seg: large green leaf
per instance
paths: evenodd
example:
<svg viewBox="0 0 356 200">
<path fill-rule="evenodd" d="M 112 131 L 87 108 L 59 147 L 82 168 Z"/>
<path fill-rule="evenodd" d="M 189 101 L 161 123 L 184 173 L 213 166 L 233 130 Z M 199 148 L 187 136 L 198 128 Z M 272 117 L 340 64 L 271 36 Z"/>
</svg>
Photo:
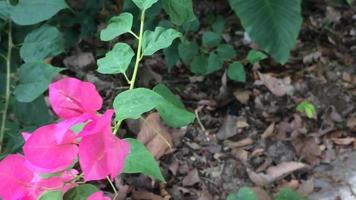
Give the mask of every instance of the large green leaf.
<svg viewBox="0 0 356 200">
<path fill-rule="evenodd" d="M 98 60 L 98 67 L 97 71 L 103 74 L 108 74 L 125 73 L 130 64 L 132 59 L 135 54 L 134 52 L 128 44 L 124 43 L 117 43 L 112 50 L 105 55 L 105 57 Z"/>
<path fill-rule="evenodd" d="M 34 62 L 32 63 L 24 63 L 20 68 L 19 74 L 20 80 L 20 84 L 16 88 L 14 93 L 17 100 L 21 102 L 31 102 L 41 95 L 45 91 L 47 90 L 48 86 L 52 81 L 52 80 L 62 69 L 51 66 L 51 65 L 38 62 Z"/>
<path fill-rule="evenodd" d="M 124 169 L 122 173 L 143 173 L 144 175 L 151 176 L 161 181 L 165 181 L 158 164 L 152 155 L 142 143 L 135 139 L 131 139 L 129 138 L 125 140 L 130 143 L 130 152 L 126 158 L 125 161 Z"/>
<path fill-rule="evenodd" d="M 248 59 L 246 60 L 252 64 L 254 64 L 258 62 L 267 58 L 267 55 L 262 52 L 252 49 L 253 50 L 250 50 L 248 54 L 246 59 Z"/>
<path fill-rule="evenodd" d="M 132 0 L 136 5 L 138 7 L 142 10 L 145 10 L 149 8 L 159 0 Z"/>
<path fill-rule="evenodd" d="M 63 200 L 63 196 L 62 191 L 48 191 L 44 192 L 40 197 L 39 200 Z"/>
<path fill-rule="evenodd" d="M 237 61 L 229 65 L 227 73 L 228 77 L 233 80 L 241 82 L 246 82 L 246 73 L 244 67 L 240 62 Z"/>
<path fill-rule="evenodd" d="M 64 44 L 62 36 L 58 29 L 55 27 L 47 25 L 44 25 L 39 28 L 29 33 L 26 37 L 20 51 L 21 58 L 27 62 L 42 61 L 46 58 L 57 55 L 64 52 Z"/>
<path fill-rule="evenodd" d="M 94 185 L 88 184 L 83 184 L 71 189 L 64 194 L 64 200 L 87 200 L 88 197 L 92 194 L 98 191 L 100 191 Z"/>
<path fill-rule="evenodd" d="M 123 34 L 131 31 L 133 21 L 133 17 L 131 13 L 124 12 L 126 13 L 122 13 L 118 16 L 115 16 L 110 19 L 108 24 L 106 28 L 101 31 L 100 38 L 103 41 L 109 41 Z"/>
<path fill-rule="evenodd" d="M 289 188 L 284 188 L 280 190 L 276 195 L 274 199 L 275 200 L 308 200 L 308 199 L 304 197 L 300 194 L 296 192 Z"/>
<path fill-rule="evenodd" d="M 156 27 L 155 31 L 145 31 L 143 37 L 143 42 L 142 47 L 143 55 L 148 56 L 152 55 L 153 54 L 159 50 L 162 49 L 169 47 L 175 39 L 181 36 L 181 33 L 177 31 L 174 29 L 169 28 L 169 29 L 161 27 Z"/>
<path fill-rule="evenodd" d="M 244 28 L 249 35 L 258 45 L 261 48 L 273 56 L 272 57 L 282 64 L 287 62 L 290 54 L 290 50 L 294 47 L 302 23 L 301 8 L 301 0 L 255 0 L 251 1 L 243 0 L 229 0 L 231 6 L 239 17 Z"/>
<path fill-rule="evenodd" d="M 258 198 L 257 196 L 251 188 L 247 187 L 244 187 L 240 189 L 238 193 L 230 194 L 227 198 L 226 200 L 258 200 Z"/>
<path fill-rule="evenodd" d="M 14 22 L 20 25 L 30 25 L 35 24 L 48 19 L 55 15 L 57 12 L 63 9 L 68 7 L 65 1 L 63 0 L 19 0 L 18 4 L 15 6 L 11 14 L 11 17 Z"/>
<path fill-rule="evenodd" d="M 163 8 L 165 11 L 170 17 L 171 22 L 172 22 L 178 25 L 182 25 L 183 23 L 192 21 L 196 18 L 193 11 L 193 5 L 192 0 L 162 0 L 162 4 Z"/>
</svg>

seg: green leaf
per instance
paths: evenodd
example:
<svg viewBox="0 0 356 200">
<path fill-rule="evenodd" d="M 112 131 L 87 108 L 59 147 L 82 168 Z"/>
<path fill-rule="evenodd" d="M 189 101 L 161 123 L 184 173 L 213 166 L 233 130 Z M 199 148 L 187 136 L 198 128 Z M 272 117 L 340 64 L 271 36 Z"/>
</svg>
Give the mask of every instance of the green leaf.
<svg viewBox="0 0 356 200">
<path fill-rule="evenodd" d="M 132 119 L 136 119 L 140 118 L 142 114 L 151 110 L 155 108 L 159 103 L 163 101 L 162 97 L 154 91 L 148 89 L 142 88 L 135 88 L 137 89 L 129 90 L 125 91 L 116 96 L 113 104 L 115 111 L 117 120 Z"/>
<path fill-rule="evenodd" d="M 106 28 L 101 31 L 100 35 L 100 39 L 103 41 L 109 41 L 123 34 L 131 31 L 133 21 L 133 17 L 131 13 L 124 12 L 118 16 L 115 16 L 110 19 L 108 24 Z"/>
<path fill-rule="evenodd" d="M 181 33 L 177 31 L 174 29 L 168 29 L 161 27 L 156 27 L 155 31 L 145 31 L 143 37 L 143 43 L 142 47 L 144 56 L 149 56 L 153 54 L 159 50 L 162 49 L 169 47 L 176 38 L 181 37 Z"/>
<path fill-rule="evenodd" d="M 184 32 L 188 33 L 189 32 L 197 32 L 200 28 L 200 23 L 198 18 L 196 18 L 196 19 L 190 22 L 187 22 L 185 23 L 181 26 Z"/>
<path fill-rule="evenodd" d="M 163 8 L 168 15 L 169 15 L 170 19 L 174 24 L 178 25 L 182 25 L 183 23 L 193 21 L 196 17 L 194 14 L 192 0 L 162 0 L 162 4 Z"/>
<path fill-rule="evenodd" d="M 184 64 L 188 65 L 199 52 L 199 47 L 197 43 L 195 41 L 193 42 L 184 41 L 178 45 L 178 53 L 180 57 Z"/>
<path fill-rule="evenodd" d="M 351 4 L 355 1 L 353 0 L 346 0 L 349 5 L 353 5 Z"/>
<path fill-rule="evenodd" d="M 175 66 L 179 59 L 178 48 L 178 42 L 174 42 L 170 47 L 163 49 L 163 51 L 166 63 L 169 67 L 170 70 L 173 66 Z"/>
<path fill-rule="evenodd" d="M 217 16 L 213 24 L 212 23 L 212 28 L 214 31 L 215 32 L 221 34 L 223 33 L 225 26 L 225 21 L 223 17 L 219 15 L 220 16 Z"/>
<path fill-rule="evenodd" d="M 192 72 L 196 74 L 205 75 L 206 73 L 206 67 L 208 64 L 208 56 L 204 55 L 199 55 L 194 57 L 190 66 L 191 73 Z"/>
<path fill-rule="evenodd" d="M 124 43 L 116 43 L 114 47 L 110 52 L 106 53 L 105 57 L 100 59 L 97 61 L 98 67 L 97 71 L 103 74 L 108 74 L 125 73 L 130 64 L 132 59 L 135 54 L 134 52 L 128 44 Z"/>
<path fill-rule="evenodd" d="M 138 7 L 142 10 L 145 10 L 149 8 L 159 0 L 132 0 L 136 5 Z"/>
<path fill-rule="evenodd" d="M 239 191 L 238 193 L 230 194 L 227 198 L 226 200 L 259 200 L 257 196 L 251 188 L 247 187 L 242 187 Z"/>
<path fill-rule="evenodd" d="M 257 45 L 265 51 L 272 55 L 274 59 L 283 64 L 287 62 L 290 54 L 290 50 L 294 47 L 302 24 L 301 7 L 301 0 L 293 0 L 289 1 L 283 0 L 255 0 L 251 1 L 241 0 L 229 0 L 231 6 L 239 17 L 243 26 L 248 34 Z"/>
<path fill-rule="evenodd" d="M 54 56 L 64 52 L 64 44 L 62 36 L 58 29 L 54 27 L 48 25 L 44 25 L 37 29 L 36 29 L 28 34 L 25 39 L 23 45 L 20 50 L 21 58 L 27 62 L 42 61 L 46 58 Z"/>
<path fill-rule="evenodd" d="M 308 200 L 308 199 L 304 197 L 300 194 L 296 192 L 289 188 L 284 188 L 280 190 L 276 195 L 274 199 L 275 200 Z"/>
<path fill-rule="evenodd" d="M 65 1 L 63 0 L 19 0 L 19 2 L 14 8 L 11 14 L 11 17 L 13 21 L 19 25 L 29 25 L 36 24 L 43 21 L 48 19 L 55 15 L 57 12 L 63 9 L 68 7 Z"/>
<path fill-rule="evenodd" d="M 202 37 L 202 41 L 203 45 L 211 48 L 212 47 L 218 46 L 220 44 L 221 40 L 221 38 L 219 34 L 214 32 L 208 31 L 204 33 Z"/>
<path fill-rule="evenodd" d="M 94 185 L 88 184 L 83 184 L 71 189 L 64 194 L 64 200 L 87 200 L 88 197 L 92 194 L 98 191 L 100 191 Z"/>
<path fill-rule="evenodd" d="M 20 80 L 20 84 L 16 88 L 14 92 L 16 99 L 20 102 L 31 102 L 41 95 L 47 90 L 48 86 L 52 81 L 52 80 L 62 69 L 54 67 L 48 64 L 37 62 L 31 63 L 24 63 L 20 68 L 19 74 Z"/>
<path fill-rule="evenodd" d="M 6 1 L 0 1 L 0 18 L 4 20 L 7 20 L 11 14 L 11 11 L 12 13 L 13 7 Z"/>
<path fill-rule="evenodd" d="M 221 46 L 220 44 L 216 50 L 218 57 L 223 60 L 226 61 L 233 59 L 237 54 L 233 46 L 229 44 L 221 44 Z"/>
<path fill-rule="evenodd" d="M 44 192 L 40 197 L 39 200 L 63 200 L 63 196 L 62 191 L 48 191 Z"/>
<path fill-rule="evenodd" d="M 142 143 L 135 139 L 131 139 L 130 138 L 126 139 L 130 144 L 130 152 L 126 158 L 124 168 L 122 173 L 129 173 L 127 174 L 135 173 L 143 173 L 144 175 L 151 176 L 159 180 L 164 182 L 165 181 L 158 164 L 152 155 Z"/>
<path fill-rule="evenodd" d="M 163 102 L 159 104 L 156 108 L 158 111 L 161 117 L 167 125 L 171 126 L 176 128 L 181 127 L 193 122 L 195 118 L 195 116 L 193 113 L 189 112 L 185 109 L 184 105 L 167 87 L 162 84 L 159 84 L 153 88 L 153 92 L 154 91 L 163 97 L 166 101 Z"/>
<path fill-rule="evenodd" d="M 236 62 L 233 63 L 229 65 L 227 73 L 228 77 L 232 80 L 234 80 L 240 82 L 246 82 L 246 73 L 244 67 L 241 63 L 236 61 Z"/>
<path fill-rule="evenodd" d="M 258 62 L 267 58 L 267 55 L 262 52 L 255 50 L 251 49 L 253 50 L 250 50 L 247 56 L 248 63 L 249 61 L 252 64 L 254 64 Z"/>
<path fill-rule="evenodd" d="M 296 110 L 297 108 L 297 111 L 304 113 L 308 116 L 307 117 L 311 119 L 316 117 L 316 109 L 313 104 L 308 101 L 304 101 L 298 104 Z"/>
<path fill-rule="evenodd" d="M 223 62 L 216 53 L 213 52 L 209 54 L 208 60 L 208 64 L 205 74 L 210 74 L 221 69 L 223 65 Z"/>
</svg>

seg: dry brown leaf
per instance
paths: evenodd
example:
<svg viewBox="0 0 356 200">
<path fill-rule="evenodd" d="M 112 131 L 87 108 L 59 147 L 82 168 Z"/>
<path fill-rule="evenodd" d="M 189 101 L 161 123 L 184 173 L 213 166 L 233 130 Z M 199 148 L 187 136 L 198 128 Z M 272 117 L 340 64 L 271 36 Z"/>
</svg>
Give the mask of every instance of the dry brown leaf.
<svg viewBox="0 0 356 200">
<path fill-rule="evenodd" d="M 264 140 L 265 139 L 271 137 L 274 133 L 275 127 L 275 123 L 273 123 L 275 122 L 271 123 L 261 136 Z"/>
<path fill-rule="evenodd" d="M 238 127 L 236 126 L 238 117 L 231 115 L 227 115 L 224 120 L 222 127 L 220 129 L 217 134 L 217 138 L 220 140 L 224 140 L 236 135 L 237 133 Z"/>
<path fill-rule="evenodd" d="M 274 95 L 279 96 L 283 96 L 287 94 L 293 94 L 294 90 L 294 88 L 291 84 L 291 79 L 288 77 L 287 77 L 283 79 L 279 79 L 271 76 L 272 75 L 259 73 L 260 80 L 255 82 L 256 85 L 265 85 Z"/>
<path fill-rule="evenodd" d="M 268 193 L 264 190 L 259 187 L 253 187 L 252 189 L 256 195 L 258 199 L 259 200 L 272 200 L 272 199 Z"/>
<path fill-rule="evenodd" d="M 300 185 L 297 191 L 303 195 L 303 196 L 307 196 L 311 194 L 314 190 L 314 179 L 312 178 L 306 181 L 303 181 Z"/>
<path fill-rule="evenodd" d="M 172 138 L 170 134 L 170 130 L 162 124 L 158 113 L 151 113 L 153 114 L 149 114 L 142 124 L 141 129 L 137 137 L 137 139 L 144 143 L 148 150 L 153 154 L 156 159 L 158 159 L 162 156 L 168 151 L 169 151 L 172 146 Z"/>
<path fill-rule="evenodd" d="M 247 104 L 250 98 L 251 92 L 247 90 L 238 90 L 233 93 L 233 94 L 238 101 L 242 104 Z"/>
<path fill-rule="evenodd" d="M 351 129 L 351 131 L 356 131 L 356 117 L 355 116 L 350 118 L 347 120 L 347 127 Z"/>
<path fill-rule="evenodd" d="M 225 145 L 231 148 L 239 148 L 247 146 L 252 144 L 255 142 L 250 138 L 247 138 L 240 140 L 236 142 L 230 141 L 228 140 L 224 141 L 224 145 Z"/>
<path fill-rule="evenodd" d="M 351 137 L 347 137 L 343 138 L 331 138 L 331 139 L 335 144 L 340 145 L 348 145 L 352 144 L 355 140 L 355 138 Z"/>
<path fill-rule="evenodd" d="M 191 170 L 184 178 L 182 182 L 183 186 L 193 186 L 195 184 L 200 182 L 201 181 L 197 169 L 193 169 L 195 170 Z"/>
<path fill-rule="evenodd" d="M 301 139 L 299 138 L 294 140 L 292 143 L 295 149 L 297 154 L 301 157 L 303 157 L 306 162 L 310 164 L 319 164 L 320 162 L 320 157 L 322 153 L 322 151 L 318 144 L 316 143 L 315 138 L 311 137 L 309 138 L 305 138 Z"/>
<path fill-rule="evenodd" d="M 298 170 L 306 169 L 309 166 L 305 164 L 300 162 L 285 162 L 275 166 L 273 166 L 268 168 L 266 173 L 257 173 L 247 168 L 247 172 L 249 177 L 256 185 L 261 186 L 267 185 L 277 180 L 279 180 L 288 175 Z"/>
<path fill-rule="evenodd" d="M 95 63 L 96 61 L 94 56 L 93 53 L 89 52 L 81 52 L 74 55 L 67 57 L 63 60 L 63 62 L 66 67 L 79 68 L 84 68 Z"/>
<path fill-rule="evenodd" d="M 287 187 L 292 189 L 295 190 L 299 187 L 299 181 L 295 179 L 291 179 L 293 180 L 287 181 L 282 180 L 282 185 L 281 183 L 280 188 L 284 188 Z"/>
<path fill-rule="evenodd" d="M 135 200 L 165 200 L 164 198 L 160 196 L 153 193 L 147 191 L 139 190 L 138 191 L 134 190 L 132 193 L 132 198 Z"/>
</svg>

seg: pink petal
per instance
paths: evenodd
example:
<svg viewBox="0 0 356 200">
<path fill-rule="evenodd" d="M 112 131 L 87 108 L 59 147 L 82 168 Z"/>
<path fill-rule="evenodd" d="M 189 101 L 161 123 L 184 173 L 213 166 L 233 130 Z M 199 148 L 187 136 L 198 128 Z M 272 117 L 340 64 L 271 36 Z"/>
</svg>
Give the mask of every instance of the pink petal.
<svg viewBox="0 0 356 200">
<path fill-rule="evenodd" d="M 13 154 L 8 156 L 0 162 L 0 197 L 4 200 L 12 200 L 23 199 L 27 194 L 31 185 L 31 181 L 33 177 L 33 173 L 25 167 L 25 158 L 21 155 L 17 154 Z"/>
<path fill-rule="evenodd" d="M 102 116 L 98 117 L 86 125 L 79 135 L 80 136 L 85 136 L 95 134 L 99 134 L 102 132 L 111 132 L 112 117 L 114 113 L 114 111 L 112 110 L 107 110 Z"/>
<path fill-rule="evenodd" d="M 72 131 L 67 131 L 63 140 L 62 144 L 57 144 L 55 131 L 57 126 L 52 124 L 44 126 L 34 131 L 31 136 L 26 142 L 23 148 L 24 153 L 27 160 L 27 166 L 31 167 L 32 170 L 42 173 L 52 173 L 64 170 L 74 163 L 78 153 L 78 149 L 75 143 L 76 137 Z"/>
<path fill-rule="evenodd" d="M 79 145 L 79 162 L 84 174 L 85 181 L 94 180 L 99 180 L 104 179 L 108 176 L 111 176 L 112 179 L 116 177 L 123 169 L 125 159 L 129 152 L 130 148 L 129 144 L 125 140 L 121 140 L 113 135 L 110 130 L 110 133 L 97 134 L 89 135 L 84 137 Z"/>
<path fill-rule="evenodd" d="M 21 133 L 24 140 L 26 141 L 30 138 L 31 134 L 27 132 L 23 132 Z"/>
<path fill-rule="evenodd" d="M 49 100 L 52 107 L 55 113 L 60 117 L 65 119 L 74 117 L 79 116 L 84 113 L 94 113 L 99 110 L 102 106 L 102 99 L 97 90 L 96 89 L 95 85 L 89 82 L 84 82 L 74 78 L 65 78 L 60 80 L 49 85 Z"/>
<path fill-rule="evenodd" d="M 110 200 L 110 198 L 105 196 L 104 195 L 102 191 L 97 191 L 99 192 L 96 192 L 90 195 L 87 200 Z"/>
</svg>

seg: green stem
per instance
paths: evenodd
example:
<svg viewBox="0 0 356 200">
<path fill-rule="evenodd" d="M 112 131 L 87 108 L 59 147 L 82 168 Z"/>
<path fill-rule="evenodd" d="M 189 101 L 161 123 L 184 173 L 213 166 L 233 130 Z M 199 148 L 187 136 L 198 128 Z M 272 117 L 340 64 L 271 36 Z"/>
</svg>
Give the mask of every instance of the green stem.
<svg viewBox="0 0 356 200">
<path fill-rule="evenodd" d="M 1 125 L 0 132 L 0 152 L 2 152 L 3 142 L 4 135 L 5 131 L 5 126 L 8 109 L 10 96 L 10 80 L 11 68 L 10 70 L 11 65 L 12 49 L 13 45 L 12 38 L 12 24 L 10 20 L 9 22 L 8 41 L 8 50 L 6 60 L 6 81 L 5 98 L 5 102 Z"/>
<path fill-rule="evenodd" d="M 137 78 L 138 70 L 140 62 L 141 61 L 143 57 L 142 52 L 142 45 L 144 29 L 145 15 L 145 10 L 143 10 L 141 14 L 140 22 L 140 30 L 138 38 L 137 36 L 138 44 L 134 68 L 133 74 L 130 81 L 129 82 L 130 85 L 129 90 L 130 90 L 134 89 L 136 80 Z M 121 120 L 117 122 L 114 127 L 113 134 L 116 134 L 119 129 L 121 125 L 122 121 Z"/>
</svg>

